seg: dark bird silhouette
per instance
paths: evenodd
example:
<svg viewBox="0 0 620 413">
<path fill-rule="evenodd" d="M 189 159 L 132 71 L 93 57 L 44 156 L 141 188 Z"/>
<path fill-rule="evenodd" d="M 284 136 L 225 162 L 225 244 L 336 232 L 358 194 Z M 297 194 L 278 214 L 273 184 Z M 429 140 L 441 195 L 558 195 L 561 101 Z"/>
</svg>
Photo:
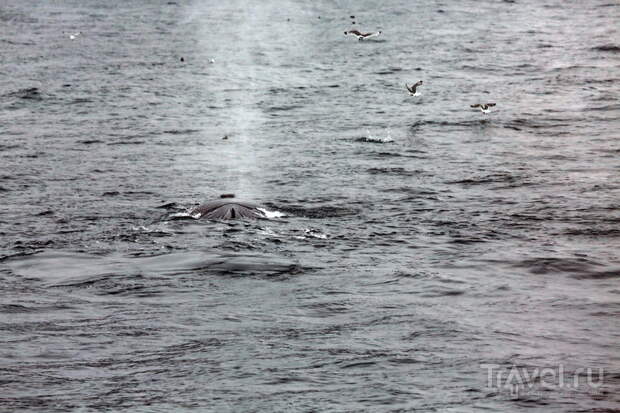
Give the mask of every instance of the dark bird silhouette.
<svg viewBox="0 0 620 413">
<path fill-rule="evenodd" d="M 473 104 L 469 106 L 472 108 L 480 108 L 481 112 L 485 114 L 490 112 L 490 107 L 495 106 L 496 106 L 496 103 L 489 103 L 483 104 L 477 103 L 479 104 Z"/>
<path fill-rule="evenodd" d="M 410 87 L 409 87 L 406 82 L 405 85 L 411 96 L 417 96 L 420 94 L 417 90 L 417 87 L 423 84 L 423 81 L 421 80 L 417 82 Z"/>
<path fill-rule="evenodd" d="M 345 31 L 344 34 L 347 35 L 353 35 L 357 37 L 359 41 L 366 39 L 378 36 L 383 32 L 381 31 L 375 32 L 361 33 L 360 31 L 356 30 L 351 30 L 349 31 Z"/>
</svg>

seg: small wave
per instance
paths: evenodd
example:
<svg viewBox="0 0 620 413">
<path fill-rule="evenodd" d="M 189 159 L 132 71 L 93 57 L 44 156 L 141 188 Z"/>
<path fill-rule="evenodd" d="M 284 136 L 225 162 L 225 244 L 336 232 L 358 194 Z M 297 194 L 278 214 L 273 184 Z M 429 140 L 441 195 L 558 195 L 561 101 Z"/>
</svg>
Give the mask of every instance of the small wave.
<svg viewBox="0 0 620 413">
<path fill-rule="evenodd" d="M 152 296 L 159 294 L 168 286 L 168 276 L 195 273 L 219 275 L 262 276 L 273 276 L 299 274 L 305 270 L 298 264 L 288 259 L 270 255 L 226 254 L 216 254 L 206 251 L 200 251 L 164 254 L 153 256 L 124 257 L 119 255 L 104 256 L 56 251 L 20 257 L 7 258 L 3 261 L 15 274 L 43 282 L 47 287 L 64 288 L 79 288 L 88 289 L 96 294 L 107 295 L 129 295 Z"/>
<path fill-rule="evenodd" d="M 178 129 L 173 129 L 171 130 L 164 130 L 163 133 L 168 134 L 176 135 L 187 134 L 192 134 L 200 132 L 200 130 L 196 129 L 182 129 L 176 130 Z"/>
<path fill-rule="evenodd" d="M 589 260 L 585 258 L 565 258 L 542 257 L 538 258 L 533 258 L 514 263 L 513 266 L 519 268 L 527 268 L 531 273 L 536 274 L 565 273 L 586 274 L 593 273 L 592 269 L 602 266 L 603 264 Z"/>
<path fill-rule="evenodd" d="M 53 215 L 55 212 L 52 210 L 48 210 L 50 209 L 39 212 L 39 213 L 36 214 L 36 216 L 44 216 Z"/>
<path fill-rule="evenodd" d="M 588 227 L 581 229 L 569 229 L 564 231 L 565 235 L 577 236 L 594 237 L 598 238 L 601 237 L 605 237 L 616 238 L 620 237 L 620 228 L 594 228 Z"/>
<path fill-rule="evenodd" d="M 15 149 L 20 147 L 19 145 L 11 144 L 5 145 L 7 144 L 0 144 L 0 151 L 4 151 L 12 149 Z"/>
<path fill-rule="evenodd" d="M 399 153 L 393 152 L 380 152 L 375 154 L 378 157 L 402 157 L 403 155 Z"/>
<path fill-rule="evenodd" d="M 565 66 L 553 67 L 545 71 L 548 73 L 555 73 L 569 71 L 575 71 L 587 69 L 593 70 L 598 68 L 596 66 L 588 65 L 582 65 L 576 64 L 578 65 L 571 65 Z"/>
<path fill-rule="evenodd" d="M 498 173 L 475 177 L 467 178 L 451 181 L 446 181 L 445 184 L 477 185 L 492 183 L 514 183 L 519 181 L 523 179 L 522 177 L 506 173 Z"/>
<path fill-rule="evenodd" d="M 429 126 L 452 127 L 464 127 L 479 126 L 481 121 L 479 120 L 471 120 L 454 122 L 444 121 L 431 121 L 424 120 L 422 121 L 417 121 L 410 125 L 410 129 L 415 130 L 424 127 Z"/>
<path fill-rule="evenodd" d="M 35 24 L 39 22 L 38 18 L 34 18 L 24 14 L 17 12 L 13 12 L 1 9 L 0 10 L 0 21 L 18 23 Z"/>
<path fill-rule="evenodd" d="M 307 228 L 303 230 L 303 235 L 293 237 L 295 238 L 303 240 L 304 239 L 312 238 L 319 239 L 323 239 L 323 240 L 328 238 L 327 234 L 323 233 L 321 230 L 312 228 Z"/>
<path fill-rule="evenodd" d="M 86 98 L 76 98 L 69 102 L 69 104 L 77 104 L 90 103 L 94 102 L 93 100 Z"/>
<path fill-rule="evenodd" d="M 612 270 L 600 271 L 586 272 L 574 275 L 572 278 L 579 279 L 619 279 L 620 277 L 620 269 L 614 269 Z"/>
<path fill-rule="evenodd" d="M 418 197 L 427 196 L 433 196 L 433 199 L 435 198 L 434 196 L 437 195 L 437 191 L 429 189 L 422 188 L 404 187 L 398 187 L 394 188 L 386 188 L 380 191 L 390 193 L 394 192 L 399 193 L 405 193 L 414 196 Z"/>
<path fill-rule="evenodd" d="M 18 91 L 11 92 L 5 95 L 7 97 L 11 97 L 29 100 L 42 100 L 41 93 L 37 87 L 30 88 L 26 88 L 17 90 Z"/>
<path fill-rule="evenodd" d="M 426 152 L 424 151 L 412 150 L 408 150 L 403 152 L 378 152 L 369 154 L 365 153 L 366 156 L 382 159 L 383 158 L 397 157 L 402 158 L 422 159 L 426 159 L 426 156 L 414 155 L 414 153 L 419 154 L 426 154 Z"/>
<path fill-rule="evenodd" d="M 590 50 L 600 51 L 604 52 L 619 53 L 620 51 L 620 46 L 619 46 L 612 44 L 605 44 L 607 45 L 596 46 L 598 47 L 594 47 Z"/>
<path fill-rule="evenodd" d="M 131 228 L 132 231 L 147 234 L 152 237 L 166 237 L 171 236 L 174 234 L 170 232 L 167 232 L 159 228 L 155 227 L 147 227 L 142 225 L 140 226 L 135 226 Z"/>
<path fill-rule="evenodd" d="M 593 111 L 616 111 L 620 110 L 620 104 L 610 104 L 612 105 L 608 105 L 595 107 L 588 108 L 588 110 Z M 612 118 L 608 120 L 617 121 L 618 119 L 616 118 Z M 603 119 L 598 118 L 602 121 Z"/>
<path fill-rule="evenodd" d="M 358 142 L 382 143 L 389 143 L 394 142 L 394 140 L 391 136 L 389 129 L 388 128 L 387 134 L 385 137 L 381 137 L 372 135 L 368 129 L 367 132 L 366 136 L 363 136 L 355 140 Z"/>
<path fill-rule="evenodd" d="M 434 288 L 424 292 L 419 295 L 422 297 L 432 298 L 445 297 L 456 296 L 465 294 L 465 291 L 445 288 Z"/>
<path fill-rule="evenodd" d="M 37 310 L 32 308 L 17 304 L 2 304 L 4 305 L 0 305 L 0 313 L 27 313 L 36 312 Z"/>
<path fill-rule="evenodd" d="M 303 107 L 300 105 L 284 105 L 282 106 L 273 106 L 268 108 L 266 112 L 273 112 L 288 111 L 301 108 Z"/>
<path fill-rule="evenodd" d="M 614 84 L 620 82 L 620 78 L 607 78 L 601 79 L 591 78 L 587 78 L 582 82 L 585 84 L 591 85 L 598 84 L 603 84 L 607 85 Z"/>
<path fill-rule="evenodd" d="M 342 369 L 353 368 L 362 368 L 374 366 L 378 363 L 374 361 L 359 361 L 361 362 L 356 362 L 345 364 L 341 366 Z"/>
<path fill-rule="evenodd" d="M 44 305 L 36 307 L 31 306 L 27 306 L 19 304 L 4 304 L 0 306 L 0 313 L 16 314 L 21 313 L 30 313 L 43 312 L 47 313 L 50 311 L 64 309 L 69 309 L 72 307 L 60 304 L 52 305 Z"/>
<path fill-rule="evenodd" d="M 502 125 L 502 127 L 516 130 L 527 129 L 543 129 L 562 128 L 567 127 L 572 125 L 567 122 L 573 122 L 578 119 L 573 120 L 557 118 L 542 118 L 532 119 L 518 118 L 506 123 Z"/>
<path fill-rule="evenodd" d="M 361 137 L 355 140 L 358 142 L 362 142 L 377 143 L 389 143 L 394 142 L 394 140 L 390 138 L 384 138 L 366 137 Z"/>
<path fill-rule="evenodd" d="M 21 42 L 4 39 L 0 39 L 0 42 L 5 43 L 10 45 L 21 46 L 32 46 L 36 44 L 33 42 Z"/>
<path fill-rule="evenodd" d="M 383 168 L 370 168 L 366 171 L 371 174 L 392 174 L 400 176 L 412 176 L 420 173 L 422 171 L 410 171 L 405 169 L 401 167 L 387 167 Z"/>
<path fill-rule="evenodd" d="M 143 144 L 146 142 L 144 141 L 137 140 L 135 141 L 131 141 L 123 140 L 121 141 L 113 142 L 106 144 L 110 146 L 123 145 L 138 145 Z"/>
<path fill-rule="evenodd" d="M 329 206 L 311 207 L 309 208 L 293 206 L 277 206 L 276 209 L 297 216 L 301 216 L 309 218 L 324 218 L 339 217 L 358 214 L 359 212 L 357 209 L 345 207 Z"/>
<path fill-rule="evenodd" d="M 175 344 L 167 346 L 161 349 L 161 353 L 163 353 L 169 356 L 178 355 L 184 355 L 188 352 L 200 352 L 214 347 L 218 347 L 223 345 L 222 341 L 216 338 L 203 338 L 201 339 L 195 339 L 184 342 L 179 344 Z"/>
<path fill-rule="evenodd" d="M 387 75 L 397 73 L 403 70 L 401 67 L 391 67 L 384 70 L 379 71 L 375 72 L 375 74 L 380 75 Z"/>
<path fill-rule="evenodd" d="M 163 209 L 174 209 L 178 207 L 178 204 L 175 202 L 171 202 L 164 204 L 156 207 L 156 208 Z"/>
</svg>

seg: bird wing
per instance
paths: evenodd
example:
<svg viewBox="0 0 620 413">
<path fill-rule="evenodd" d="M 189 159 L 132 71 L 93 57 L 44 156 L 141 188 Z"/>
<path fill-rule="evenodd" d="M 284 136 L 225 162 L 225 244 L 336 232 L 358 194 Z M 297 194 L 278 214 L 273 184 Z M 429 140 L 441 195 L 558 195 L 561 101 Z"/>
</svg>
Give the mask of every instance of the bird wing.
<svg viewBox="0 0 620 413">
<path fill-rule="evenodd" d="M 496 103 L 487 103 L 487 106 L 491 107 L 492 106 L 496 106 Z"/>
<path fill-rule="evenodd" d="M 479 104 L 473 104 L 469 106 L 472 108 L 476 108 L 482 106 Z"/>
<path fill-rule="evenodd" d="M 410 93 L 414 93 L 414 92 L 413 88 L 410 88 L 405 82 L 405 85 L 407 89 Z"/>
<path fill-rule="evenodd" d="M 369 32 L 371 33 L 366 33 L 362 35 L 365 38 L 369 38 L 377 36 L 381 33 L 379 32 Z"/>
<path fill-rule="evenodd" d="M 419 86 L 423 84 L 423 81 L 421 80 L 419 81 L 414 85 L 415 87 Z"/>
<path fill-rule="evenodd" d="M 346 33 L 348 34 L 352 34 L 358 36 L 363 36 L 362 33 L 361 33 L 357 30 L 351 30 Z"/>
</svg>

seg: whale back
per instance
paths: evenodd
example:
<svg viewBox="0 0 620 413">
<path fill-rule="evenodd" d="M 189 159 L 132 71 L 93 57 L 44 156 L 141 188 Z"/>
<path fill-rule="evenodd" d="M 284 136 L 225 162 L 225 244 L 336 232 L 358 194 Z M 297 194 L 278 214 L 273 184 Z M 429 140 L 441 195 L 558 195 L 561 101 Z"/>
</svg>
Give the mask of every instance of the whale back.
<svg viewBox="0 0 620 413">
<path fill-rule="evenodd" d="M 199 206 L 192 211 L 192 214 L 200 214 L 200 218 L 219 220 L 244 219 L 253 219 L 266 217 L 262 211 L 258 209 L 258 205 L 252 203 L 240 201 L 220 200 L 216 200 L 205 203 Z"/>
</svg>

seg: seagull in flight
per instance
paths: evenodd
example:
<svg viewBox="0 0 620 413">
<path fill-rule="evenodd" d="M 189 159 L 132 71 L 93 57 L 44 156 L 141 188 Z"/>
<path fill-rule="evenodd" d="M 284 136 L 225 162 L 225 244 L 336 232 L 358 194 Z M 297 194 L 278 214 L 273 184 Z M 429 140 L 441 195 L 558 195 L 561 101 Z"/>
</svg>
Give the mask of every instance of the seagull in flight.
<svg viewBox="0 0 620 413">
<path fill-rule="evenodd" d="M 409 87 L 406 82 L 405 85 L 411 96 L 419 96 L 420 94 L 421 93 L 417 91 L 417 87 L 423 84 L 423 81 L 421 80 L 417 82 L 410 87 Z"/>
<path fill-rule="evenodd" d="M 469 106 L 472 108 L 477 108 L 479 107 L 482 113 L 486 114 L 490 112 L 490 107 L 496 106 L 496 103 L 491 103 L 481 104 L 477 103 L 479 104 L 473 104 Z"/>
<path fill-rule="evenodd" d="M 353 35 L 357 37 L 359 41 L 370 38 L 378 36 L 383 32 L 381 31 L 375 32 L 361 33 L 360 31 L 356 30 L 351 30 L 349 31 L 345 31 L 344 34 L 347 35 Z"/>
</svg>

